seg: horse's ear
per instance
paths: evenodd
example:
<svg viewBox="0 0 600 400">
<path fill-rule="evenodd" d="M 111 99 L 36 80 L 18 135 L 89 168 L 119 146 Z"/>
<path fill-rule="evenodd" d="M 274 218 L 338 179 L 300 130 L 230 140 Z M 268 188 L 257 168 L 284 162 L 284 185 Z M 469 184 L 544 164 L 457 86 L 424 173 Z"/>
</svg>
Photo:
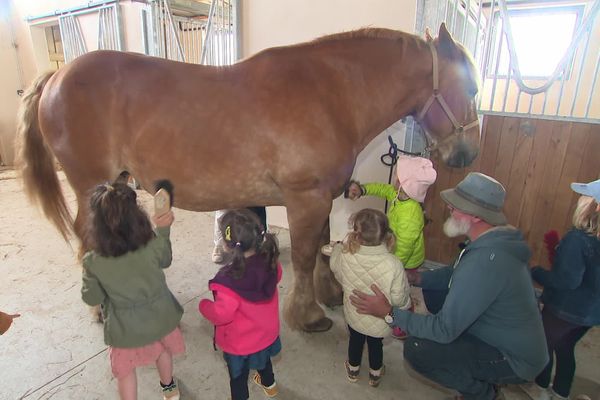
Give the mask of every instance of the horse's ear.
<svg viewBox="0 0 600 400">
<path fill-rule="evenodd" d="M 433 41 L 433 36 L 432 36 L 429 28 L 428 26 L 425 30 L 425 39 L 428 43 Z"/>
<path fill-rule="evenodd" d="M 439 49 L 440 54 L 448 58 L 452 59 L 460 56 L 460 52 L 455 43 L 451 35 L 447 29 L 445 23 L 441 23 L 438 35 Z"/>
</svg>

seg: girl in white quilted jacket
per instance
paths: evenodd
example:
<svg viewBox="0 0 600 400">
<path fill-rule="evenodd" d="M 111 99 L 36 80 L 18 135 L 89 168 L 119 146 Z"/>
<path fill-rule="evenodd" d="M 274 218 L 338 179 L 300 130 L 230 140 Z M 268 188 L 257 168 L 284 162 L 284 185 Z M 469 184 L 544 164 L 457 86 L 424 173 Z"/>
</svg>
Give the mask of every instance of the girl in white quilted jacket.
<svg viewBox="0 0 600 400">
<path fill-rule="evenodd" d="M 344 311 L 349 330 L 348 358 L 345 362 L 346 373 L 350 382 L 356 382 L 359 377 L 363 349 L 366 340 L 368 346 L 369 362 L 369 385 L 377 387 L 385 370 L 383 363 L 383 338 L 391 333 L 391 328 L 383 319 L 369 315 L 357 313 L 356 308 L 351 305 L 349 298 L 354 288 L 372 295 L 371 285 L 376 284 L 388 298 L 391 304 L 402 309 L 407 309 L 411 306 L 409 285 L 401 261 L 390 252 L 394 249 L 395 237 L 389 226 L 387 218 L 382 212 L 372 209 L 363 209 L 350 217 L 350 224 L 353 230 L 349 232 L 344 243 L 334 243 L 332 249 L 323 249 L 324 254 L 331 251 L 330 266 L 343 288 L 344 296 Z"/>
</svg>

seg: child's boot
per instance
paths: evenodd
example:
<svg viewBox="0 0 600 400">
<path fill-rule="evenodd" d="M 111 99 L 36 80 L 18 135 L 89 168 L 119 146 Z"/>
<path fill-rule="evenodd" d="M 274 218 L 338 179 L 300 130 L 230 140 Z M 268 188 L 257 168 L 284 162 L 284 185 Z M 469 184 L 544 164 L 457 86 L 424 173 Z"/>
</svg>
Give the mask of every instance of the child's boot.
<svg viewBox="0 0 600 400">
<path fill-rule="evenodd" d="M 383 366 L 378 370 L 376 370 L 370 369 L 369 374 L 369 385 L 373 387 L 377 387 L 379 384 L 385 372 L 385 365 L 381 365 Z"/>
<path fill-rule="evenodd" d="M 161 386 L 163 395 L 163 400 L 179 400 L 180 398 L 180 393 L 175 378 L 173 378 L 171 384 L 164 386 L 161 382 Z"/>
<path fill-rule="evenodd" d="M 256 373 L 253 377 L 253 382 L 263 389 L 264 392 L 267 397 L 274 397 L 278 394 L 278 390 L 276 382 L 275 382 L 270 386 L 266 386 L 262 385 L 260 374 Z"/>
<path fill-rule="evenodd" d="M 346 360 L 344 364 L 345 364 L 345 368 L 348 380 L 353 383 L 358 381 L 358 379 L 360 371 L 360 365 L 358 366 L 354 366 L 350 365 L 348 361 Z"/>
</svg>

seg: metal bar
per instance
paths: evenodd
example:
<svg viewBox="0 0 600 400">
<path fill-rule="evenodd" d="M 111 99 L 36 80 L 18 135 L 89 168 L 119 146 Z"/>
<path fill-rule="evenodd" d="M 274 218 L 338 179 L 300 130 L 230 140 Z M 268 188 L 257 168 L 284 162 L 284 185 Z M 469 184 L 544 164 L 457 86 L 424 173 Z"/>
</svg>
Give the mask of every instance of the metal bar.
<svg viewBox="0 0 600 400">
<path fill-rule="evenodd" d="M 477 55 L 479 47 L 479 40 L 478 42 L 481 23 L 482 8 L 481 4 L 478 0 L 477 3 L 478 11 L 475 29 L 475 47 L 473 55 L 474 58 L 477 59 Z"/>
<path fill-rule="evenodd" d="M 562 98 L 564 87 L 566 80 L 564 75 L 564 71 L 563 70 L 563 75 L 561 81 L 560 88 L 557 105 L 556 112 L 556 114 L 554 115 L 558 116 L 562 99 Z"/>
<path fill-rule="evenodd" d="M 98 41 L 97 48 L 99 49 L 103 49 L 104 47 L 104 20 L 103 16 L 104 14 L 103 10 L 100 10 L 98 17 Z"/>
<path fill-rule="evenodd" d="M 167 0 L 165 0 L 164 3 L 165 10 L 167 11 L 168 24 L 170 28 L 169 30 L 170 46 L 176 47 L 178 53 L 181 58 L 181 61 L 185 62 L 185 55 L 183 54 L 183 50 L 180 42 L 176 32 L 172 14 Z"/>
<path fill-rule="evenodd" d="M 436 24 L 436 25 L 434 29 L 436 29 L 441 25 L 442 17 L 442 7 L 437 7 L 436 20 L 435 18 Z"/>
<path fill-rule="evenodd" d="M 574 115 L 575 106 L 577 98 L 578 98 L 581 81 L 582 76 L 587 54 L 588 54 L 588 49 L 590 37 L 590 32 L 588 29 L 584 50 L 580 57 L 580 66 L 577 78 L 577 80 L 573 97 L 570 115 Z M 567 70 L 568 66 L 566 64 L 563 74 L 563 79 L 567 79 Z"/>
<path fill-rule="evenodd" d="M 124 42 L 124 38 L 122 32 L 123 23 L 121 11 L 119 1 L 117 0 L 114 7 L 114 12 L 113 17 L 115 21 L 114 25 L 116 32 L 117 47 L 116 49 L 120 51 L 127 50 Z"/>
<path fill-rule="evenodd" d="M 546 106 L 547 104 L 548 92 L 550 89 L 544 92 L 544 99 L 542 108 L 541 113 L 541 114 L 545 114 Z"/>
<path fill-rule="evenodd" d="M 470 0 L 467 0 L 467 2 L 465 10 L 465 16 L 463 26 L 462 34 L 462 38 L 461 42 L 464 43 L 467 36 L 467 33 L 466 35 L 468 25 L 470 9 Z"/>
<path fill-rule="evenodd" d="M 506 82 L 504 95 L 502 111 L 504 111 L 506 110 L 506 106 L 508 94 L 511 83 L 511 73 L 512 71 L 509 67 L 508 72 L 506 79 Z"/>
<path fill-rule="evenodd" d="M 208 50 L 208 49 L 211 45 L 211 34 L 215 5 L 216 1 L 212 1 L 211 6 L 209 11 L 209 15 L 208 22 L 206 30 L 206 35 L 201 58 L 201 64 L 205 64 L 206 58 L 206 54 Z"/>
<path fill-rule="evenodd" d="M 457 14 L 458 16 L 458 3 L 457 1 L 453 1 L 453 11 L 452 22 L 453 28 L 451 31 L 453 36 L 456 36 L 458 27 Z"/>
<path fill-rule="evenodd" d="M 528 114 L 532 114 L 531 113 L 533 102 L 533 96 L 535 95 L 529 94 L 530 99 L 529 100 Z"/>
<path fill-rule="evenodd" d="M 585 116 L 587 118 L 589 117 L 589 113 L 592 99 L 593 97 L 594 91 L 599 73 L 600 63 L 600 53 L 599 51 L 595 66 L 592 83 L 590 86 L 590 91 L 586 107 Z"/>
<path fill-rule="evenodd" d="M 492 2 L 489 15 L 490 21 L 488 21 L 488 31 L 485 43 L 488 43 L 484 47 L 484 55 L 482 59 L 481 65 L 482 77 L 482 93 L 484 89 L 487 76 L 488 64 L 487 60 L 488 60 L 491 49 L 493 45 L 493 38 L 492 34 L 493 30 L 492 28 L 495 24 L 494 11 L 495 2 Z M 478 108 L 480 109 L 483 101 L 483 96 L 480 96 Z"/>
<path fill-rule="evenodd" d="M 228 2 L 227 9 L 228 13 L 227 14 L 227 39 L 228 47 L 227 45 L 228 62 L 229 66 L 235 62 L 234 51 L 233 40 L 233 36 L 232 21 L 233 23 L 232 14 L 232 5 L 230 0 Z"/>
<path fill-rule="evenodd" d="M 497 82 L 498 71 L 503 48 L 502 43 L 503 45 L 504 31 L 504 23 L 503 28 L 500 37 L 498 41 L 498 48 L 495 54 L 497 54 L 496 58 L 496 62 L 493 79 L 491 95 L 490 100 L 490 104 L 489 109 L 492 110 Z"/>
<path fill-rule="evenodd" d="M 233 15 L 233 22 L 234 36 L 233 34 L 235 50 L 234 52 L 236 61 L 243 57 L 243 53 L 241 31 L 242 33 L 241 18 L 240 19 L 242 3 L 241 0 L 234 0 Z"/>
<path fill-rule="evenodd" d="M 521 93 L 522 95 L 522 91 L 519 87 L 519 91 L 518 93 L 516 102 L 515 107 L 515 112 L 518 112 L 520 103 Z"/>
</svg>

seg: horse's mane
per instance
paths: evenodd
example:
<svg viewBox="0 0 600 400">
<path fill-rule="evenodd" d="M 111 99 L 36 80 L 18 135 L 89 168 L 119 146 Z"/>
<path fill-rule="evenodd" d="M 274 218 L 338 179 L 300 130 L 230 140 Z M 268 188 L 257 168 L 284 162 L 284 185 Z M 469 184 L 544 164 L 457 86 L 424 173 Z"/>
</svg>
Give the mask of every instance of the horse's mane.
<svg viewBox="0 0 600 400">
<path fill-rule="evenodd" d="M 408 36 L 406 35 L 415 36 L 404 32 L 381 28 L 370 28 L 367 27 L 356 30 L 326 35 L 315 39 L 311 43 L 317 43 L 356 38 L 373 38 L 396 39 Z"/>
</svg>

